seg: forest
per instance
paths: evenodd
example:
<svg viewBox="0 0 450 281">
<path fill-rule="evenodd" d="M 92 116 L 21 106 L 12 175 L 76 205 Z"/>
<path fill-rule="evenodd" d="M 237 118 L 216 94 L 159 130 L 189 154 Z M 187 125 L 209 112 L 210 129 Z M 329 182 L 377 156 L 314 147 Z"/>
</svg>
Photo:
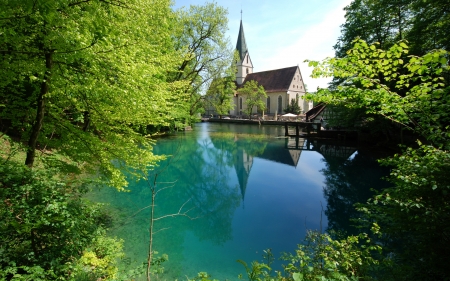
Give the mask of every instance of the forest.
<svg viewBox="0 0 450 281">
<path fill-rule="evenodd" d="M 226 38 L 227 10 L 213 3 L 174 10 L 170 0 L 0 0 L 0 166 L 0 280 L 130 280 L 146 271 L 149 280 L 165 257 L 151 259 L 150 249 L 148 264 L 141 268 L 120 270 L 117 263 L 123 255 L 122 241 L 106 235 L 112 219 L 100 204 L 87 201 L 84 196 L 92 186 L 107 185 L 125 192 L 129 181 L 143 179 L 164 157 L 153 154 L 154 136 L 170 131 L 180 130 L 196 121 L 208 100 L 218 110 L 226 112 L 232 98 L 234 74 L 230 66 L 235 53 Z M 366 203 L 355 206 L 359 216 L 353 221 L 360 231 L 356 235 L 310 232 L 296 251 L 283 257 L 284 271 L 273 272 L 270 267 L 273 256 L 270 251 L 265 251 L 266 262 L 243 263 L 249 280 L 450 280 L 450 217 L 449 90 L 450 4 L 444 0 L 354 0 L 345 8 L 346 16 L 335 50 L 335 57 L 308 63 L 314 68 L 313 77 L 333 77 L 331 85 L 307 96 L 312 100 L 343 108 L 364 128 L 378 128 L 379 133 L 386 136 L 406 132 L 416 138 L 413 144 L 400 146 L 400 153 L 379 161 L 392 169 L 388 179 L 392 187 L 383 189 Z M 211 280 L 207 274 L 198 274 L 196 280 Z"/>
</svg>

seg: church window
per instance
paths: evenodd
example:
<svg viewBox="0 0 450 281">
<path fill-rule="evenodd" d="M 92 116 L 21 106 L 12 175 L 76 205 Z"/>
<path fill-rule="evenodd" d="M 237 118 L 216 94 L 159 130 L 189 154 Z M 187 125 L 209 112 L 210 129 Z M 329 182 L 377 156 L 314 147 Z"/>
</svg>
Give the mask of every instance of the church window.
<svg viewBox="0 0 450 281">
<path fill-rule="evenodd" d="M 242 98 L 239 98 L 239 109 L 242 109 L 242 105 L 243 103 Z"/>
<path fill-rule="evenodd" d="M 246 61 L 247 59 L 247 63 L 249 63 L 249 59 L 248 61 L 249 57 L 247 55 Z"/>
<path fill-rule="evenodd" d="M 270 113 L 270 97 L 267 97 L 267 104 L 266 102 L 267 106 L 266 105 L 267 108 L 267 113 Z"/>
<path fill-rule="evenodd" d="M 278 98 L 278 107 L 277 105 L 278 109 L 277 108 L 279 114 L 280 113 L 282 112 L 282 97 L 281 94 Z"/>
<path fill-rule="evenodd" d="M 246 74 L 249 74 L 249 68 L 246 68 Z"/>
</svg>

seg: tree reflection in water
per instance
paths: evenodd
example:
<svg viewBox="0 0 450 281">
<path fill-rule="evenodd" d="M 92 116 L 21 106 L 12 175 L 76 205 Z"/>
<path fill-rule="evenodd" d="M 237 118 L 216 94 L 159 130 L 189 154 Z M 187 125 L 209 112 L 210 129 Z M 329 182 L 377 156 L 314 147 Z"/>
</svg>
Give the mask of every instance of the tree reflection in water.
<svg viewBox="0 0 450 281">
<path fill-rule="evenodd" d="M 324 196 L 327 201 L 327 206 L 325 213 L 328 218 L 328 230 L 344 233 L 353 234 L 357 234 L 356 227 L 352 220 L 358 218 L 359 214 L 356 210 L 354 204 L 365 202 L 375 193 L 370 190 L 379 190 L 388 186 L 388 183 L 382 179 L 389 174 L 389 168 L 385 167 L 380 167 L 375 158 L 360 150 L 351 157 L 347 159 L 340 157 L 324 157 L 325 168 L 321 170 L 325 177 Z"/>
<path fill-rule="evenodd" d="M 150 179 L 158 174 L 158 188 L 170 187 L 157 194 L 155 212 L 157 217 L 177 212 L 182 205 L 191 217 L 200 217 L 194 221 L 182 216 L 156 221 L 155 230 L 166 229 L 155 234 L 154 249 L 169 256 L 169 260 L 164 265 L 166 272 L 165 279 L 172 280 L 185 276 L 186 270 L 213 271 L 224 275 L 241 270 L 239 264 L 232 265 L 236 259 L 257 259 L 256 251 L 261 251 L 268 247 L 279 248 L 288 251 L 301 241 L 305 227 L 316 229 L 320 222 L 320 202 L 324 202 L 325 213 L 328 217 L 328 229 L 346 230 L 350 228 L 349 218 L 358 216 L 352 204 L 365 201 L 370 195 L 365 188 L 381 186 L 380 176 L 386 174 L 379 170 L 378 164 L 360 152 L 352 158 L 346 159 L 355 151 L 354 147 L 303 139 L 285 139 L 283 128 L 250 126 L 210 125 L 198 126 L 199 130 L 169 138 L 159 139 L 154 149 L 155 154 L 168 155 L 168 159 L 162 162 L 149 175 Z M 118 193 L 111 189 L 103 189 L 95 200 L 109 203 L 119 219 L 112 234 L 124 239 L 126 253 L 137 264 L 145 260 L 147 254 L 149 209 L 141 210 L 151 203 L 151 192 L 146 182 L 130 183 L 130 193 Z M 217 259 L 215 264 L 209 264 L 220 253 L 226 261 Z M 246 206 L 242 205 L 247 193 Z"/>
</svg>

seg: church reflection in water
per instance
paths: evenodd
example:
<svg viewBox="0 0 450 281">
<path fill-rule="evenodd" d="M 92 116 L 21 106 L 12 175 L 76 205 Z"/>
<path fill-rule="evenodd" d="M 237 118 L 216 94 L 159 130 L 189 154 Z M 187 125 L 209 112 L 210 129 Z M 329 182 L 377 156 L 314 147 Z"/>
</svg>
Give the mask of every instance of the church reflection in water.
<svg viewBox="0 0 450 281">
<path fill-rule="evenodd" d="M 264 148 L 253 153 L 246 150 L 245 146 L 237 145 L 237 150 L 234 156 L 233 162 L 240 188 L 242 197 L 244 199 L 248 181 L 253 164 L 255 158 L 259 158 L 274 162 L 280 163 L 288 166 L 297 167 L 301 156 L 302 151 L 315 151 L 321 154 L 324 158 L 326 162 L 331 161 L 335 162 L 337 161 L 342 163 L 351 157 L 357 150 L 356 146 L 350 145 L 344 142 L 336 142 L 336 140 L 312 139 L 290 137 L 286 137 L 274 141 L 265 143 Z M 234 141 L 239 142 L 238 136 Z"/>
</svg>

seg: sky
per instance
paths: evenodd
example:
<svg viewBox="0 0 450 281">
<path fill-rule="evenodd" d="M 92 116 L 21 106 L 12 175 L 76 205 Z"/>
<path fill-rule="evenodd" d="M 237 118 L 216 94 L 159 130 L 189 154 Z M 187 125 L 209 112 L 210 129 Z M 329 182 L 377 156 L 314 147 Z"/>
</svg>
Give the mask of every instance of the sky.
<svg viewBox="0 0 450 281">
<path fill-rule="evenodd" d="M 326 88 L 331 78 L 314 79 L 310 77 L 312 70 L 304 60 L 320 60 L 334 56 L 333 46 L 335 45 L 340 34 L 340 27 L 344 22 L 344 7 L 350 4 L 351 0 L 224 0 L 216 0 L 215 2 L 228 10 L 228 29 L 227 36 L 234 49 L 236 45 L 242 11 L 242 18 L 247 46 L 254 68 L 254 72 L 257 72 L 288 67 L 299 65 L 304 81 L 307 86 L 308 91 L 315 91 L 317 87 Z M 174 8 L 186 7 L 205 4 L 207 0 L 175 0 Z"/>
</svg>

